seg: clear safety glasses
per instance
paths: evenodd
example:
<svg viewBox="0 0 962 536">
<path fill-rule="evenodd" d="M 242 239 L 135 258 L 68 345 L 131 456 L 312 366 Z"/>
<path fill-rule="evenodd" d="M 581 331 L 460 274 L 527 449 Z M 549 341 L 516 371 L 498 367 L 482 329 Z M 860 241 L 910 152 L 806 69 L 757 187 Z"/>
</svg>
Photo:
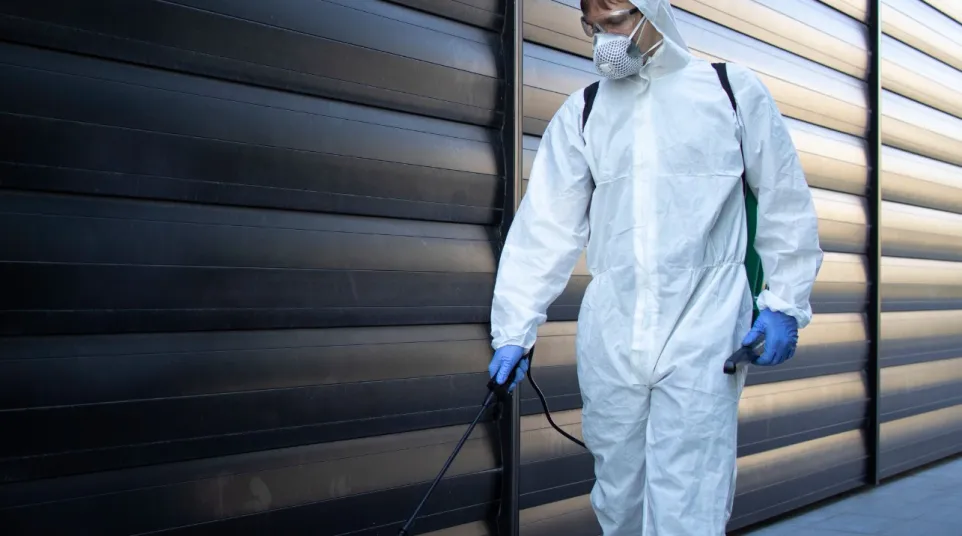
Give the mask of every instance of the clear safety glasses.
<svg viewBox="0 0 962 536">
<path fill-rule="evenodd" d="M 634 24 L 633 16 L 639 12 L 638 7 L 629 9 L 613 11 L 609 13 L 596 22 L 589 22 L 583 15 L 581 18 L 581 23 L 583 30 L 588 37 L 594 37 L 595 34 L 608 33 L 622 34 L 627 35 L 633 30 Z"/>
</svg>

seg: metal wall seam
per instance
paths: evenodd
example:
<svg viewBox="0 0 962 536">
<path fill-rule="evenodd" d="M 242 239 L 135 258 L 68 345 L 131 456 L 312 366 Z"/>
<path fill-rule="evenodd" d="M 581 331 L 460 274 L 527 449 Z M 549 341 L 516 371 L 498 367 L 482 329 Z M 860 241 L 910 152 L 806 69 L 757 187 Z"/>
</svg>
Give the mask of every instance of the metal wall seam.
<svg viewBox="0 0 962 536">
<path fill-rule="evenodd" d="M 882 33 L 880 0 L 874 0 L 870 3 L 869 22 L 869 79 L 867 87 L 869 110 L 869 118 L 867 135 L 868 167 L 869 172 L 867 193 L 869 224 L 868 263 L 869 293 L 867 303 L 867 314 L 869 349 L 867 375 L 871 408 L 868 421 L 867 446 L 869 464 L 867 475 L 870 485 L 878 485 L 880 481 L 880 390 L 881 375 L 879 352 L 881 336 L 881 218 L 882 197 L 881 176 L 881 110 L 882 96 L 881 53 Z"/>
<path fill-rule="evenodd" d="M 500 134 L 504 158 L 505 196 L 499 246 L 502 246 L 521 200 L 522 192 L 522 163 L 523 155 L 522 114 L 523 70 L 523 0 L 506 0 L 501 37 L 502 61 L 504 71 L 503 120 Z M 497 521 L 498 534 L 502 536 L 518 536 L 520 532 L 520 511 L 519 507 L 521 460 L 521 443 L 520 390 L 516 389 L 514 395 L 510 397 L 499 423 L 500 433 L 502 474 L 500 502 Z"/>
</svg>

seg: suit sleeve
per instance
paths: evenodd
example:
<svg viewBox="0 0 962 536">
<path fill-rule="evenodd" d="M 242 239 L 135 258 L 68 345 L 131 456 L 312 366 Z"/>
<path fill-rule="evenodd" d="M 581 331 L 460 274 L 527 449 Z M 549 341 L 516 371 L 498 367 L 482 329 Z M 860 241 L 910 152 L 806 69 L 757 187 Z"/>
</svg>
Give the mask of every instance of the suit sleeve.
<svg viewBox="0 0 962 536">
<path fill-rule="evenodd" d="M 593 189 L 593 183 L 584 155 L 584 146 L 580 125 L 583 97 L 580 91 L 568 99 L 551 120 L 543 136 L 532 167 L 526 192 L 507 236 L 499 262 L 491 313 L 492 344 L 496 349 L 508 345 L 521 346 L 527 351 L 534 345 L 538 328 L 546 319 L 546 310 L 564 289 L 588 238 L 588 209 Z"/>
<path fill-rule="evenodd" d="M 767 88 L 752 71 L 731 65 L 732 81 L 742 125 L 742 142 L 747 183 L 759 200 L 755 247 L 761 259 L 767 286 L 758 297 L 757 307 L 785 313 L 795 318 L 801 328 L 810 322 L 812 315 L 810 297 L 823 257 L 818 235 L 818 220 L 813 201 L 798 155 L 785 122 Z"/>
</svg>

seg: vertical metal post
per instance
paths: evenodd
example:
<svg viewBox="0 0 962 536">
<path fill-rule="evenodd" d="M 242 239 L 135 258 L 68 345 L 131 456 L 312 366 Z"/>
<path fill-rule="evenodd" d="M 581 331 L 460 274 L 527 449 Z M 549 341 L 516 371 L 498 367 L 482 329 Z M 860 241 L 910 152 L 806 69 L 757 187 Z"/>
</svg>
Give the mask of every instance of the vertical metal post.
<svg viewBox="0 0 962 536">
<path fill-rule="evenodd" d="M 869 230 L 868 251 L 868 276 L 870 280 L 867 308 L 867 317 L 869 344 L 869 361 L 867 367 L 868 386 L 871 406 L 868 414 L 867 447 L 868 459 L 867 478 L 870 485 L 878 485 L 880 481 L 880 418 L 881 374 L 880 351 L 881 329 L 881 207 L 882 196 L 881 179 L 881 101 L 882 97 L 881 58 L 881 40 L 882 32 L 880 0 L 871 0 L 869 4 L 868 39 L 869 58 L 867 91 L 869 113 L 867 139 L 867 156 L 868 170 L 867 199 Z"/>
<path fill-rule="evenodd" d="M 512 222 L 522 197 L 522 104 L 523 76 L 522 66 L 523 56 L 523 0 L 504 0 L 505 14 L 501 37 L 503 71 L 505 76 L 503 100 L 504 119 L 500 133 L 504 158 L 505 188 L 505 201 L 500 235 L 503 241 Z M 500 515 L 497 521 L 500 536 L 518 536 L 520 523 L 519 502 L 519 481 L 521 465 L 520 454 L 520 385 L 504 406 L 500 426 L 501 451 L 503 455 Z"/>
</svg>

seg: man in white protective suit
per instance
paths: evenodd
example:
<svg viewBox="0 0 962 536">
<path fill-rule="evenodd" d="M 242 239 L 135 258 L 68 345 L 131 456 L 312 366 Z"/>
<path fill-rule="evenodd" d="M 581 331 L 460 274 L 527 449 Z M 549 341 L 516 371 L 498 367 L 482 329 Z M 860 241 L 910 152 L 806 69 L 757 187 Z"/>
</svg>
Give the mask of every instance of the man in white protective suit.
<svg viewBox="0 0 962 536">
<path fill-rule="evenodd" d="M 754 364 L 775 365 L 793 357 L 798 331 L 811 321 L 810 296 L 822 259 L 813 202 L 790 135 L 770 93 L 754 73 L 735 64 L 727 65 L 730 100 L 713 65 L 691 54 L 676 25 L 669 0 L 582 0 L 583 28 L 594 40 L 594 62 L 602 78 L 585 126 L 581 128 L 587 92 L 577 91 L 566 100 L 548 125 L 533 164 L 528 189 L 506 239 L 499 266 L 491 315 L 494 356 L 488 372 L 502 385 L 520 361 L 511 389 L 523 378 L 539 325 L 546 320 L 546 310 L 563 290 L 584 247 L 592 279 L 581 305 L 576 342 L 577 370 L 583 402 L 583 437 L 595 460 L 596 481 L 590 497 L 605 536 L 723 536 L 731 513 L 735 487 L 738 402 L 747 374 L 743 366 L 733 376 L 722 373 L 724 361 L 735 350 L 765 337 L 765 352 Z M 753 326 L 753 299 L 745 266 L 748 237 L 743 177 L 758 203 L 754 248 L 761 260 L 767 286 L 757 297 L 758 316 Z"/>
</svg>

